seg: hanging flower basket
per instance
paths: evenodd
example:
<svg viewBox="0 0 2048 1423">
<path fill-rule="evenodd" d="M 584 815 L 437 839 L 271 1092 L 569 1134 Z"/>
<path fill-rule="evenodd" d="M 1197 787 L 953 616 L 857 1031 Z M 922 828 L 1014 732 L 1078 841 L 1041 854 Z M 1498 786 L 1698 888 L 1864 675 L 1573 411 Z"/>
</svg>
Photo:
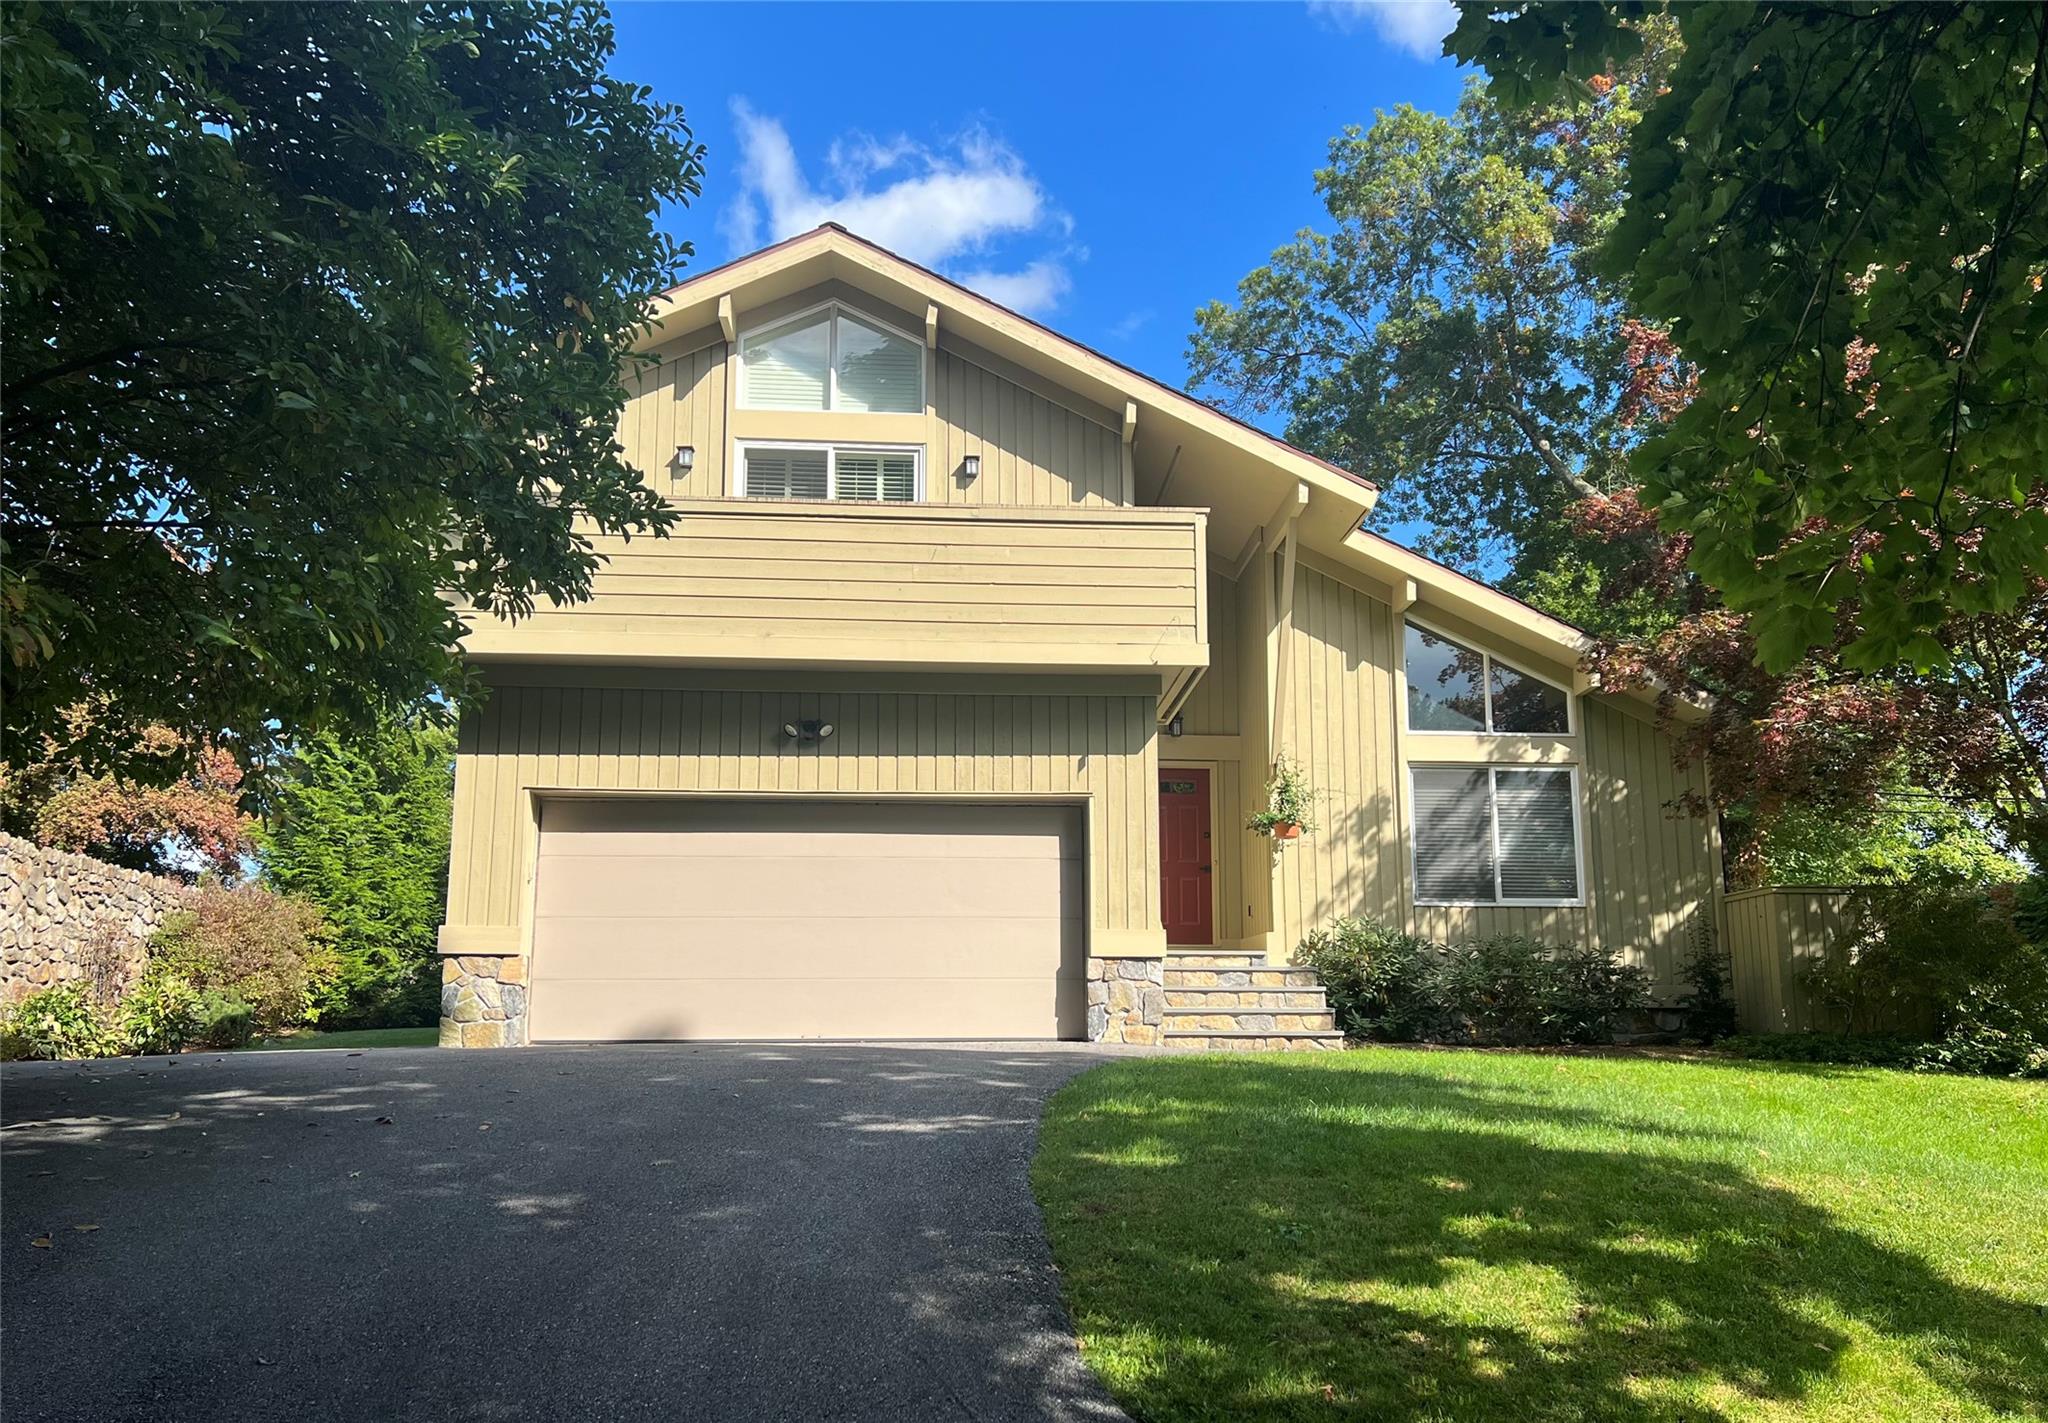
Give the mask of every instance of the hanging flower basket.
<svg viewBox="0 0 2048 1423">
<path fill-rule="evenodd" d="M 1246 827 L 1256 832 L 1270 833 L 1277 842 L 1294 840 L 1315 830 L 1314 802 L 1321 793 L 1308 783 L 1298 763 L 1284 755 L 1275 760 L 1273 775 L 1267 785 L 1267 807 L 1248 817 Z"/>
</svg>

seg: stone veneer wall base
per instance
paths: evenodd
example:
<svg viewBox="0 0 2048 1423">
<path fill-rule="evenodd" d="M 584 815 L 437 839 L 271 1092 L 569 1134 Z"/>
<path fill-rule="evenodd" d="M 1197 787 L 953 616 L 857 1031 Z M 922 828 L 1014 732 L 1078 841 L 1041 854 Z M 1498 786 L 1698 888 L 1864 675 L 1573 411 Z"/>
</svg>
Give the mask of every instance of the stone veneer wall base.
<svg viewBox="0 0 2048 1423">
<path fill-rule="evenodd" d="M 505 1047 L 526 1045 L 528 1000 L 527 961 L 524 955 L 469 954 L 444 956 L 439 1045 L 446 1047 Z"/>
<path fill-rule="evenodd" d="M 1157 1045 L 1167 1007 L 1164 957 L 1090 957 L 1087 962 L 1087 1038 L 1094 1042 Z"/>
</svg>

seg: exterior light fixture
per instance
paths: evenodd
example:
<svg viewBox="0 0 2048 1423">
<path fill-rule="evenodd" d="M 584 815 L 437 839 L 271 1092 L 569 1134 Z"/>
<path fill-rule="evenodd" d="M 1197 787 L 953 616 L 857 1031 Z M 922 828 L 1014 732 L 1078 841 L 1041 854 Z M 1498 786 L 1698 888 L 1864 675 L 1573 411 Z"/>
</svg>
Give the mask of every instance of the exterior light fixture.
<svg viewBox="0 0 2048 1423">
<path fill-rule="evenodd" d="M 837 729 L 833 723 L 810 719 L 798 721 L 785 722 L 782 727 L 785 736 L 794 741 L 801 743 L 819 742 L 830 738 Z"/>
<path fill-rule="evenodd" d="M 1169 737 L 1179 738 L 1184 734 L 1184 720 L 1182 715 L 1177 714 L 1167 723 L 1166 732 Z"/>
<path fill-rule="evenodd" d="M 678 445 L 672 462 L 678 473 L 687 474 L 693 469 L 695 452 L 693 445 Z"/>
<path fill-rule="evenodd" d="M 964 479 L 971 481 L 978 478 L 981 467 L 981 458 L 979 454 L 968 454 L 963 457 L 962 464 L 962 472 Z"/>
</svg>

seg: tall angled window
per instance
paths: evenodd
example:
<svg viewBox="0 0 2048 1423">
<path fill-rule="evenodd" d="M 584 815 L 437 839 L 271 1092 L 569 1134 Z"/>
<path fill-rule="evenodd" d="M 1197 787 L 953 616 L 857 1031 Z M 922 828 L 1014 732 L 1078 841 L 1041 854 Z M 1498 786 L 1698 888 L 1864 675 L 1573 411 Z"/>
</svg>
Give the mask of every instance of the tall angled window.
<svg viewBox="0 0 2048 1423">
<path fill-rule="evenodd" d="M 740 406 L 747 409 L 897 413 L 921 413 L 924 408 L 925 348 L 919 340 L 851 314 L 835 304 L 741 336 Z"/>
<path fill-rule="evenodd" d="M 1438 634 L 1408 622 L 1405 628 L 1405 672 L 1408 691 L 1407 723 L 1411 730 L 1478 733 L 1567 735 L 1571 732 L 1569 696 L 1564 689 Z"/>
</svg>

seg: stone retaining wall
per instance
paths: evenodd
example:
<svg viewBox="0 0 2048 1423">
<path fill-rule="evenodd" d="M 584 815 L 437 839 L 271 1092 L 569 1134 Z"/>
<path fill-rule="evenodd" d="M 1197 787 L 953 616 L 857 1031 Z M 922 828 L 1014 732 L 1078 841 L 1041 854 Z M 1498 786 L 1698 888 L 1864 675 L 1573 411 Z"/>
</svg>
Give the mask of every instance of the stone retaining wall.
<svg viewBox="0 0 2048 1423">
<path fill-rule="evenodd" d="M 21 838 L 0 833 L 0 1001 L 14 1001 L 31 992 L 62 983 L 85 981 L 112 997 L 124 991 L 140 969 L 148 940 L 168 914 L 187 906 L 195 891 L 182 881 L 110 865 L 85 855 L 48 849 Z"/>
</svg>

